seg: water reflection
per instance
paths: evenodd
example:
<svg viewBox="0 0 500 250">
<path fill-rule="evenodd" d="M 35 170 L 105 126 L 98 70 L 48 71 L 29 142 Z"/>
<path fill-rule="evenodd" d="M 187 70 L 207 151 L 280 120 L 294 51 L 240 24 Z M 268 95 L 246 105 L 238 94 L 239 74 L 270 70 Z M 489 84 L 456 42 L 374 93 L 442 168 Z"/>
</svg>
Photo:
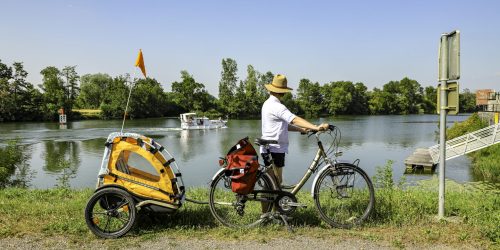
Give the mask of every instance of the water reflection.
<svg viewBox="0 0 500 250">
<path fill-rule="evenodd" d="M 37 172 L 33 182 L 33 187 L 52 187 L 58 182 L 64 182 L 65 176 L 76 176 L 69 181 L 73 187 L 91 187 L 95 185 L 95 179 L 102 156 L 105 140 L 109 133 L 119 130 L 121 123 L 120 119 L 110 121 L 85 121 L 69 122 L 67 130 L 60 130 L 58 123 L 14 123 L 0 124 L 0 144 L 4 144 L 10 138 L 19 137 L 22 144 L 31 144 L 33 158 L 29 160 L 30 167 Z M 332 123 L 340 128 L 342 134 L 340 149 L 345 154 L 340 158 L 351 161 L 359 158 L 362 166 L 372 177 L 375 173 L 375 167 L 384 165 L 387 160 L 394 160 L 394 180 L 399 179 L 405 171 L 404 159 L 412 153 L 415 148 L 433 146 L 436 142 L 434 133 L 437 129 L 438 116 L 432 115 L 413 116 L 346 116 L 311 119 L 313 123 L 318 124 L 323 122 Z M 251 142 L 261 136 L 261 120 L 230 120 L 227 129 L 181 131 L 179 119 L 159 118 L 127 121 L 124 131 L 145 134 L 155 139 L 173 154 L 181 168 L 188 186 L 204 186 L 218 169 L 218 157 L 223 156 L 239 139 L 249 136 Z M 291 132 L 289 136 L 290 141 L 289 152 L 286 159 L 285 179 L 289 184 L 300 178 L 316 153 L 317 147 L 315 138 Z M 451 160 L 447 165 L 447 177 L 460 181 L 476 180 L 470 168 L 471 162 L 466 156 Z M 456 117 L 449 117 L 450 122 L 467 119 L 466 115 Z M 413 175 L 408 178 L 414 180 L 429 178 L 425 175 Z M 328 139 L 323 136 L 322 141 L 327 145 Z"/>
<path fill-rule="evenodd" d="M 52 173 L 59 173 L 66 168 L 78 169 L 80 162 L 80 142 L 72 141 L 59 142 L 55 141 L 45 141 L 43 143 L 45 151 L 44 152 L 44 156 L 45 164 L 43 168 L 46 171 Z M 64 161 L 70 162 L 69 164 L 65 164 Z"/>
<path fill-rule="evenodd" d="M 32 179 L 35 173 L 30 167 L 29 163 L 28 163 L 31 157 L 31 147 L 24 145 L 20 145 L 15 141 L 9 141 L 5 147 L 0 147 L 0 151 L 2 159 L 0 159 L 0 188 L 9 187 L 16 187 L 25 188 L 29 186 Z"/>
</svg>

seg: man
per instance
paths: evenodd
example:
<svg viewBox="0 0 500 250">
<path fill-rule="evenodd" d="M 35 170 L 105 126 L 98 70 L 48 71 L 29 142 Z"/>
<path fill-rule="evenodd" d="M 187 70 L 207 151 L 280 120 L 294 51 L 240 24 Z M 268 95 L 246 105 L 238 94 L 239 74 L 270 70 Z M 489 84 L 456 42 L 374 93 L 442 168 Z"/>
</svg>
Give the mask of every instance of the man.
<svg viewBox="0 0 500 250">
<path fill-rule="evenodd" d="M 278 141 L 278 144 L 270 144 L 270 150 L 275 166 L 272 172 L 280 186 L 282 182 L 282 172 L 285 165 L 285 153 L 288 153 L 288 131 L 295 131 L 305 133 L 310 130 L 327 130 L 329 125 L 324 123 L 318 126 L 311 123 L 306 120 L 295 115 L 288 110 L 280 101 L 283 96 L 288 92 L 291 92 L 292 89 L 287 87 L 287 78 L 283 75 L 277 74 L 271 83 L 264 85 L 270 94 L 269 98 L 263 104 L 261 112 L 262 126 L 262 139 Z M 267 161 L 266 153 L 264 147 L 261 147 L 260 151 L 267 165 L 271 164 Z"/>
</svg>

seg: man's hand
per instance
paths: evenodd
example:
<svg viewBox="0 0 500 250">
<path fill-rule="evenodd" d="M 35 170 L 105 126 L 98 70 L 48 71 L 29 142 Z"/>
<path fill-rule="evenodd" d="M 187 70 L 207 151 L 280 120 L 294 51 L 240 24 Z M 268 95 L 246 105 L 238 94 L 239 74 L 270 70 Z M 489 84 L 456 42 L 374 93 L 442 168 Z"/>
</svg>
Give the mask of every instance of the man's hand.
<svg viewBox="0 0 500 250">
<path fill-rule="evenodd" d="M 323 131 L 328 130 L 329 126 L 329 124 L 325 123 L 323 123 L 319 125 L 317 130 L 319 131 Z"/>
</svg>

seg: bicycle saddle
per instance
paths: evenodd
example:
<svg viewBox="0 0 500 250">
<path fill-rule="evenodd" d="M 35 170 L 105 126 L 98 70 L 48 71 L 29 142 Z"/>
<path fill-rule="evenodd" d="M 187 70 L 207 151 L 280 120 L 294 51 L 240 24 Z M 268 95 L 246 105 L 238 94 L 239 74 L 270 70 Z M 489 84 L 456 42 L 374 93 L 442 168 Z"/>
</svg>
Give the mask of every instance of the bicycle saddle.
<svg viewBox="0 0 500 250">
<path fill-rule="evenodd" d="M 278 144 L 278 141 L 276 140 L 267 140 L 259 138 L 256 138 L 255 140 L 255 144 L 259 145 L 260 146 L 265 146 L 271 144 Z"/>
</svg>

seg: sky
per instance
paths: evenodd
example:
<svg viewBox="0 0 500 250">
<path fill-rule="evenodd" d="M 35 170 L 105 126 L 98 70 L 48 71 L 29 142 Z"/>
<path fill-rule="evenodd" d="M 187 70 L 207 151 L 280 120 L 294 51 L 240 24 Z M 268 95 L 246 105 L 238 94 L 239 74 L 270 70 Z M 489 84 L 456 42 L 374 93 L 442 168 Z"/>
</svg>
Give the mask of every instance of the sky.
<svg viewBox="0 0 500 250">
<path fill-rule="evenodd" d="M 76 65 L 78 74 L 106 73 L 112 76 L 128 73 L 139 78 L 140 72 L 133 66 L 139 49 L 143 50 L 147 74 L 161 82 L 166 91 L 171 91 L 171 83 L 180 80 L 180 70 L 186 70 L 212 94 L 217 96 L 223 58 L 234 58 L 238 64 L 238 78 L 245 80 L 247 65 L 251 64 L 258 72 L 270 72 L 287 75 L 289 87 L 296 89 L 300 79 L 307 78 L 321 84 L 333 81 L 363 82 L 368 88 L 381 87 L 387 82 L 408 77 L 416 80 L 423 86 L 437 86 L 438 47 L 441 34 L 458 29 L 461 34 L 461 72 L 460 87 L 472 90 L 491 88 L 500 91 L 500 1 L 460 1 L 292 1 L 267 0 L 239 1 L 128 1 L 98 0 L 76 1 L 70 0 L 48 1 L 0 0 L 0 60 L 4 63 L 23 62 L 30 82 L 37 86 L 43 80 L 39 71 L 48 66 L 64 67 Z"/>
</svg>

